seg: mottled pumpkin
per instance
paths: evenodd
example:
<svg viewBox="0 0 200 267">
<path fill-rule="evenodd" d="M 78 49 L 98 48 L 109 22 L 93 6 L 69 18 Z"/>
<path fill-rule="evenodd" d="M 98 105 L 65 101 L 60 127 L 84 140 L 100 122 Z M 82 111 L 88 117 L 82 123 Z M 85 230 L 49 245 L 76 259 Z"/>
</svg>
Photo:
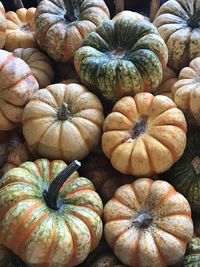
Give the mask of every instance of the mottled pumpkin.
<svg viewBox="0 0 200 267">
<path fill-rule="evenodd" d="M 100 25 L 103 21 L 107 21 L 110 16 L 108 8 L 103 0 L 82 0 L 78 1 L 72 0 L 61 0 L 57 1 L 51 0 L 44 0 L 39 3 L 36 12 L 36 37 L 40 47 L 45 51 L 56 61 L 61 62 L 65 62 L 73 59 L 75 51 L 81 46 L 84 37 L 89 33 L 96 30 L 96 27 Z"/>
<path fill-rule="evenodd" d="M 36 80 L 33 76 L 29 67 L 22 59 L 14 57 L 12 54 L 4 50 L 0 50 L 0 130 L 10 130 L 18 126 L 21 121 L 22 112 L 24 107 L 31 97 L 36 90 L 40 88 Z"/>
<path fill-rule="evenodd" d="M 101 217 L 103 208 L 101 199 L 95 191 L 93 184 L 87 179 L 79 176 L 75 171 L 80 164 L 76 161 L 66 168 L 66 163 L 62 161 L 49 161 L 46 159 L 40 159 L 34 162 L 27 162 L 7 172 L 0 181 L 0 243 L 6 246 L 31 266 L 40 266 L 44 267 L 57 266 L 62 267 L 75 266 L 83 262 L 90 252 L 94 250 L 98 244 L 102 234 L 102 224 Z"/>
<path fill-rule="evenodd" d="M 49 85 L 53 83 L 54 78 L 54 74 L 53 63 L 46 54 L 35 48 L 28 48 L 22 49 L 24 48 L 18 48 L 13 51 L 13 55 L 22 59 L 28 64 L 31 70 L 32 74 L 36 79 L 39 85 L 39 88 L 44 88 Z"/>
<path fill-rule="evenodd" d="M 164 3 L 160 8 L 153 23 L 157 27 L 159 32 L 161 36 L 164 40 L 168 48 L 169 56 L 169 60 L 168 64 L 176 70 L 180 70 L 184 67 L 188 65 L 190 61 L 200 55 L 200 35 L 199 31 L 200 11 L 200 0 L 169 0 Z"/>
<path fill-rule="evenodd" d="M 116 20 L 103 23 L 96 31 L 91 33 L 84 39 L 82 47 L 78 49 L 75 55 L 74 64 L 82 82 L 92 90 L 101 95 L 106 99 L 110 101 L 115 102 L 125 95 L 135 95 L 136 93 L 145 91 L 154 92 L 162 80 L 163 71 L 162 70 L 166 66 L 168 55 L 166 46 L 154 25 L 145 19 L 139 19 L 129 16 L 123 15 L 125 16 L 119 16 Z"/>
<path fill-rule="evenodd" d="M 90 153 L 99 143 L 101 136 L 101 130 L 104 119 L 102 104 L 96 96 L 81 85 L 73 83 L 69 84 L 57 84 L 51 85 L 44 89 L 38 90 L 26 106 L 24 110 L 22 119 L 24 136 L 29 146 L 36 152 L 42 156 L 52 159 L 62 159 L 68 162 L 77 159 L 82 159 Z"/>
<path fill-rule="evenodd" d="M 35 13 L 36 9 L 34 7 L 28 8 L 30 9 L 22 8 L 18 9 L 16 12 L 12 11 L 8 11 L 6 14 L 7 25 L 6 36 L 6 40 L 5 49 L 8 51 L 12 51 L 17 48 L 24 48 L 37 47 L 37 43 L 35 37 Z"/>
<path fill-rule="evenodd" d="M 4 47 L 6 38 L 6 25 L 5 10 L 3 5 L 1 1 L 0 4 L 0 49 L 2 49 Z"/>
<path fill-rule="evenodd" d="M 104 212 L 104 218 L 105 222 L 104 233 L 107 241 L 112 248 L 117 257 L 125 264 L 132 267 L 164 267 L 176 263 L 184 256 L 187 245 L 192 238 L 193 232 L 193 225 L 191 217 L 191 210 L 188 201 L 168 183 L 160 180 L 156 181 L 145 178 L 141 178 L 132 183 L 120 187 L 116 192 L 113 198 L 105 205 Z"/>
<path fill-rule="evenodd" d="M 183 265 L 183 267 L 200 267 L 200 238 L 193 238 L 189 244 L 187 250 Z"/>
<path fill-rule="evenodd" d="M 200 126 L 200 57 L 197 57 L 197 58 L 191 61 L 188 67 L 183 68 L 180 73 L 177 81 L 172 88 L 173 98 L 178 107 L 183 111 L 189 124 Z"/>
<path fill-rule="evenodd" d="M 182 156 L 166 173 L 162 174 L 163 179 L 169 179 L 169 181 L 176 189 L 178 191 L 184 195 L 190 203 L 192 210 L 200 214 L 200 129 L 198 128 L 192 132 L 187 138 L 187 143 L 186 148 Z"/>
<path fill-rule="evenodd" d="M 181 156 L 185 148 L 186 142 L 186 130 L 187 126 L 185 118 L 181 110 L 177 108 L 175 103 L 169 98 L 161 95 L 154 96 L 148 92 L 135 94 L 135 97 L 128 96 L 124 97 L 115 104 L 111 113 L 106 118 L 103 125 L 102 148 L 104 153 L 111 161 L 114 168 L 125 174 L 130 174 L 140 176 L 149 176 L 156 173 L 162 173 L 171 167 Z"/>
</svg>

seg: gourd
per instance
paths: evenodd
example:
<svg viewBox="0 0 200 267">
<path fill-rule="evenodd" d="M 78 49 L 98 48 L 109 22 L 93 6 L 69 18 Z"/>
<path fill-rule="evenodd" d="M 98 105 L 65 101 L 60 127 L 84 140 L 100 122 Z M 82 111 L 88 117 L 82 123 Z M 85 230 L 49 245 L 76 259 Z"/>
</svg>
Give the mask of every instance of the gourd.
<svg viewBox="0 0 200 267">
<path fill-rule="evenodd" d="M 183 265 L 183 267 L 199 267 L 200 265 L 200 238 L 196 237 L 197 238 L 193 238 L 189 244 L 187 250 Z"/>
<path fill-rule="evenodd" d="M 4 47 L 6 39 L 6 25 L 5 10 L 3 5 L 1 1 L 0 4 L 0 49 L 2 49 Z"/>
</svg>

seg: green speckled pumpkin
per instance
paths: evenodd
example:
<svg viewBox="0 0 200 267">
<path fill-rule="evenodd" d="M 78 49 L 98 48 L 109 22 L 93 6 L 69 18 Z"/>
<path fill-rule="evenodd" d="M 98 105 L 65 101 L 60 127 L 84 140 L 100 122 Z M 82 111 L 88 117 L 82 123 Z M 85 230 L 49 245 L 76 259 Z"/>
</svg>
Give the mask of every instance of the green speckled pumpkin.
<svg viewBox="0 0 200 267">
<path fill-rule="evenodd" d="M 168 180 L 176 189 L 178 191 L 184 195 L 190 203 L 192 210 L 200 214 L 200 128 L 195 129 L 190 135 L 188 135 L 187 141 L 186 148 L 182 156 L 167 172 L 162 175 L 163 178 Z"/>
<path fill-rule="evenodd" d="M 200 267 L 200 238 L 193 238 L 189 244 L 187 249 L 186 256 L 184 260 L 183 267 Z"/>
<path fill-rule="evenodd" d="M 76 69 L 82 82 L 96 92 L 101 95 L 106 99 L 115 102 L 125 95 L 134 95 L 139 92 L 145 91 L 154 92 L 162 80 L 163 71 L 162 70 L 166 65 L 168 57 L 167 48 L 164 42 L 160 36 L 155 26 L 145 19 L 138 19 L 133 16 L 120 16 L 113 21 L 104 22 L 96 31 L 91 33 L 84 39 L 82 47 L 76 51 L 74 62 Z"/>
<path fill-rule="evenodd" d="M 0 182 L 0 243 L 9 248 L 23 260 L 31 266 L 46 267 L 54 266 L 63 267 L 75 266 L 83 262 L 90 252 L 95 249 L 98 244 L 102 234 L 102 224 L 101 217 L 103 208 L 101 199 L 95 191 L 93 184 L 87 179 L 79 176 L 75 171 L 81 164 L 76 161 L 72 162 L 66 169 L 66 163 L 56 160 L 51 162 L 46 159 L 40 159 L 34 162 L 27 162 L 7 172 L 2 178 Z"/>
</svg>

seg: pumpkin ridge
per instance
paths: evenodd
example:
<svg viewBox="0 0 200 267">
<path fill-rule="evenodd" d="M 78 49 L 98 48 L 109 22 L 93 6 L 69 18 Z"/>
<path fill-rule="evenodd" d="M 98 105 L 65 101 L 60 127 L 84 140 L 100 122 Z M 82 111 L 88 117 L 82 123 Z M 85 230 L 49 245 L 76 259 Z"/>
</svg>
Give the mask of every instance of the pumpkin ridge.
<svg viewBox="0 0 200 267">
<path fill-rule="evenodd" d="M 167 233 L 168 234 L 173 235 L 180 243 L 184 244 L 185 247 L 186 245 L 186 241 L 185 241 L 177 235 L 175 233 L 171 233 L 169 230 L 165 230 L 165 228 L 161 227 L 163 226 L 157 225 L 157 228 L 161 229 L 162 231 Z"/>
<path fill-rule="evenodd" d="M 164 256 L 163 256 L 158 243 L 153 232 L 153 230 L 151 235 L 156 246 L 158 254 L 159 254 L 159 258 L 161 259 L 161 264 L 162 262 L 163 266 L 167 266 L 168 264 L 166 263 L 168 263 Z"/>
<path fill-rule="evenodd" d="M 62 145 L 62 138 L 63 134 L 61 134 L 63 131 L 63 120 L 60 124 L 59 132 L 58 145 L 59 149 L 60 147 L 60 153 L 62 159 L 64 157 L 64 153 Z"/>
<path fill-rule="evenodd" d="M 111 150 L 110 148 L 108 152 L 109 154 L 109 158 L 112 158 L 112 156 L 115 150 L 121 145 L 127 141 L 130 137 L 127 137 L 121 140 L 120 141 L 120 142 L 115 145 L 117 146 L 113 146 Z M 117 131 L 115 130 L 109 130 L 109 132 L 113 131 Z M 123 130 L 126 132 L 127 132 L 127 130 Z"/>
<path fill-rule="evenodd" d="M 43 68 L 38 65 L 37 64 L 37 69 L 36 67 L 32 67 L 31 64 L 38 61 L 39 60 L 34 60 L 36 61 L 32 61 L 29 66 L 33 73 L 33 70 L 39 70 L 43 72 L 48 78 L 51 78 L 51 74 L 48 72 L 49 71 Z"/>
<path fill-rule="evenodd" d="M 143 143 L 146 151 L 147 157 L 148 155 L 149 166 L 151 170 L 151 172 L 155 172 L 156 169 L 151 157 L 151 151 L 149 151 L 149 150 L 146 139 L 144 138 L 142 138 Z"/>
<path fill-rule="evenodd" d="M 35 146 L 36 144 L 37 149 L 37 151 L 39 151 L 38 148 L 40 144 L 39 140 L 41 140 L 50 129 L 55 123 L 56 122 L 52 122 L 50 126 L 49 124 L 47 127 L 47 129 L 45 129 L 45 130 L 38 139 L 38 142 L 35 144 L 32 144 Z"/>
<path fill-rule="evenodd" d="M 13 124 L 13 122 L 8 118 L 7 117 L 5 114 L 4 110 L 0 107 L 0 111 L 2 116 L 7 120 L 10 121 L 8 122 Z M 10 104 L 8 101 L 4 100 L 3 101 Z M 15 121 L 14 124 L 17 124 Z"/>
<path fill-rule="evenodd" d="M 130 228 L 126 228 L 128 229 L 125 229 L 119 233 L 113 238 L 109 241 L 109 245 L 113 248 L 114 248 L 115 251 L 115 245 L 117 241 L 120 237 L 120 236 L 124 234 L 128 231 L 130 230 Z M 109 224 L 109 221 L 108 222 Z"/>
<path fill-rule="evenodd" d="M 138 254 L 139 249 L 139 245 L 141 237 L 141 232 L 139 232 L 137 236 L 136 243 L 137 245 L 134 247 L 133 248 L 131 251 L 132 256 L 133 255 L 135 255 L 136 258 L 134 260 L 134 256 L 133 259 L 129 262 L 131 262 L 131 265 L 135 267 L 139 267 L 140 266 L 139 261 L 139 252 Z"/>
<path fill-rule="evenodd" d="M 94 187 L 93 189 L 92 187 L 88 185 L 89 186 L 80 187 L 82 188 L 75 189 L 71 191 L 69 191 L 71 192 L 67 194 L 65 200 L 66 198 L 66 200 L 70 198 L 75 194 L 78 192 L 86 190 L 93 191 L 94 191 Z"/>
<path fill-rule="evenodd" d="M 141 205 L 141 201 L 138 194 L 137 195 L 137 190 L 135 186 L 134 181 L 131 185 L 130 183 L 131 186 L 136 199 L 139 205 Z"/>
<path fill-rule="evenodd" d="M 99 128 L 101 124 L 97 124 L 97 122 L 91 119 L 86 118 L 81 116 L 77 116 L 75 117 L 74 115 L 74 118 L 81 118 L 83 120 L 89 121 L 90 122 L 97 126 Z"/>
<path fill-rule="evenodd" d="M 7 57 L 5 61 L 4 61 L 2 65 L 0 65 L 0 73 L 2 71 L 3 67 L 9 63 L 11 61 L 15 59 L 15 58 L 11 52 Z"/>
<path fill-rule="evenodd" d="M 127 168 L 126 171 L 128 173 L 133 173 L 134 171 L 134 169 L 131 163 L 132 159 L 132 155 L 137 142 L 137 140 L 136 138 L 134 143 L 133 141 L 133 143 L 130 155 Z M 133 189 L 131 185 L 132 191 Z"/>
<path fill-rule="evenodd" d="M 87 140 L 85 137 L 84 139 L 84 130 L 82 134 L 82 129 L 81 128 L 76 121 L 77 120 L 73 120 L 73 123 L 79 133 L 82 138 L 82 139 L 86 145 L 88 150 L 90 150 L 92 146 L 89 141 L 91 140 Z M 94 123 L 98 128 L 100 126 L 98 126 Z M 92 121 L 88 120 L 86 121 L 90 121 L 90 122 Z M 82 117 L 81 119 L 83 119 Z"/>
</svg>

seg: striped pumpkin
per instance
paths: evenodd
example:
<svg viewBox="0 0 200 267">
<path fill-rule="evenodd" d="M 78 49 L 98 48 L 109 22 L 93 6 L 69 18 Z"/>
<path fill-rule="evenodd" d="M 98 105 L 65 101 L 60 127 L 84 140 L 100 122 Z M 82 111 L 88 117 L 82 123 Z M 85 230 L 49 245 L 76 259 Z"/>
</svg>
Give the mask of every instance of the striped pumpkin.
<svg viewBox="0 0 200 267">
<path fill-rule="evenodd" d="M 102 223 L 101 218 L 103 206 L 100 198 L 96 192 L 93 185 L 88 179 L 80 177 L 75 171 L 80 164 L 76 161 L 66 168 L 66 163 L 56 160 L 51 162 L 46 159 L 40 159 L 34 162 L 27 162 L 7 172 L 0 181 L 0 243 L 6 246 L 31 266 L 45 267 L 56 266 L 62 267 L 75 266 L 83 262 L 90 252 L 95 249 L 98 244 L 102 234 Z"/>
<path fill-rule="evenodd" d="M 2 49 L 4 47 L 6 39 L 6 25 L 5 10 L 3 5 L 1 1 L 0 2 L 0 49 Z"/>
</svg>

